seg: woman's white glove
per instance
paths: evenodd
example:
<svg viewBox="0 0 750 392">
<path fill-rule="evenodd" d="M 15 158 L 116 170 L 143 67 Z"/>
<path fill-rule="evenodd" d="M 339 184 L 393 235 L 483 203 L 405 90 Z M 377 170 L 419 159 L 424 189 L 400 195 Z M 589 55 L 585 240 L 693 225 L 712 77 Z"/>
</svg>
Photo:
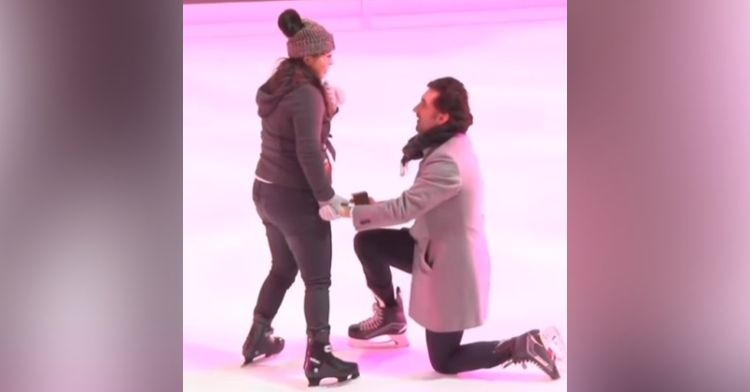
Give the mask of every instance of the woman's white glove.
<svg viewBox="0 0 750 392">
<path fill-rule="evenodd" d="M 320 203 L 319 215 L 323 220 L 327 221 L 331 221 L 345 216 L 349 216 L 350 209 L 350 205 L 348 199 L 343 197 L 339 195 L 335 195 L 332 199 L 326 202 Z"/>
</svg>

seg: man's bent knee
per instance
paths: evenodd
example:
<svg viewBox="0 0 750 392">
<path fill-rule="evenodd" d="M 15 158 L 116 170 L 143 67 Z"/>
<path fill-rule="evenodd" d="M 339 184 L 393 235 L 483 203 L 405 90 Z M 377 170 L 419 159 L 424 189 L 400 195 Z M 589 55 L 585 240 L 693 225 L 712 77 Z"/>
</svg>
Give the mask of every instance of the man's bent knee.
<svg viewBox="0 0 750 392">
<path fill-rule="evenodd" d="M 457 373 L 449 366 L 449 362 L 446 360 L 435 360 L 431 359 L 430 362 L 432 366 L 433 369 L 438 373 L 446 375 L 454 375 Z"/>
<path fill-rule="evenodd" d="M 359 256 L 364 252 L 367 252 L 369 239 L 372 233 L 373 232 L 363 231 L 356 233 L 353 240 L 355 253 Z"/>
</svg>

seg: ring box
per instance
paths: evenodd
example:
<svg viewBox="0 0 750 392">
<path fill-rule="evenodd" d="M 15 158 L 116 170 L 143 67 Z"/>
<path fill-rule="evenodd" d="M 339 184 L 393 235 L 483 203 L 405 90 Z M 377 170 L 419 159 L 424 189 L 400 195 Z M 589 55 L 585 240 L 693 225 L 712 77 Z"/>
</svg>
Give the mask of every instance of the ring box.
<svg viewBox="0 0 750 392">
<path fill-rule="evenodd" d="M 352 194 L 352 200 L 355 206 L 356 205 L 365 205 L 370 204 L 370 200 L 369 196 L 367 192 L 363 191 L 364 192 L 360 192 Z"/>
</svg>

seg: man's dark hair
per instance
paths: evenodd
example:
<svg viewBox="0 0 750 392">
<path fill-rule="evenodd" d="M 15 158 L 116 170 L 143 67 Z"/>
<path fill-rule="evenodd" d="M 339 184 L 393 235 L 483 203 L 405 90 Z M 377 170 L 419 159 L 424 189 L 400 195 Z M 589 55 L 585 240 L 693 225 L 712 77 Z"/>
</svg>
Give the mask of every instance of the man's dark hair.
<svg viewBox="0 0 750 392">
<path fill-rule="evenodd" d="M 466 133 L 468 129 L 473 123 L 473 117 L 469 106 L 468 95 L 463 83 L 452 77 L 443 77 L 430 82 L 427 87 L 439 93 L 433 103 L 437 110 L 441 112 L 449 115 L 449 124 L 459 129 L 459 133 Z"/>
</svg>

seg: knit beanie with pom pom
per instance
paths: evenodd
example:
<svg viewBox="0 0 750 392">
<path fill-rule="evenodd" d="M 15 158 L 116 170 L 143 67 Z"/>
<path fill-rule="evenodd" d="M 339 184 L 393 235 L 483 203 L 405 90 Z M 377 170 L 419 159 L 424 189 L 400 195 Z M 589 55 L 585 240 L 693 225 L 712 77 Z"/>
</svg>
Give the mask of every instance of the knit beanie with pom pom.
<svg viewBox="0 0 750 392">
<path fill-rule="evenodd" d="M 289 58 L 301 58 L 307 56 L 312 56 L 325 54 L 334 50 L 335 46 L 333 35 L 329 32 L 321 25 L 311 20 L 301 18 L 297 11 L 289 9 L 281 13 L 278 19 L 278 26 L 287 38 L 287 50 Z"/>
</svg>

